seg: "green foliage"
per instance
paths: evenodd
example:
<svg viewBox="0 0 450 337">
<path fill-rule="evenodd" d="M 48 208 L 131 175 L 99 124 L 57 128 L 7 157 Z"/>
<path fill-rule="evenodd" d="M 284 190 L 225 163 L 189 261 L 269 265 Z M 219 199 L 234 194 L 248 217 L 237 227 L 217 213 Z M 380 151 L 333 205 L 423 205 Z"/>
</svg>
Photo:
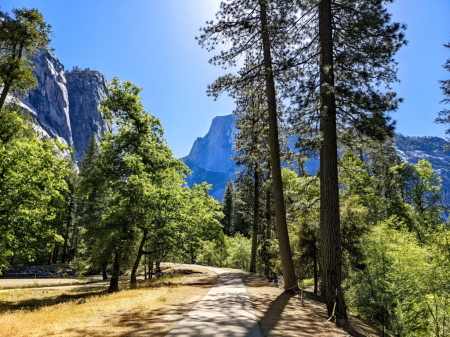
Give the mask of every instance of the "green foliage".
<svg viewBox="0 0 450 337">
<path fill-rule="evenodd" d="M 234 237 L 229 237 L 221 234 L 215 241 L 203 241 L 200 246 L 197 255 L 196 261 L 200 264 L 204 264 L 212 266 L 219 266 L 231 268 L 248 270 L 250 265 L 251 239 L 246 238 L 238 232 Z"/>
<path fill-rule="evenodd" d="M 403 163 L 392 168 L 391 169 L 394 174 L 394 180 L 403 201 L 412 207 L 413 211 L 413 215 L 408 223 L 410 229 L 416 232 L 419 240 L 424 241 L 435 230 L 437 225 L 442 222 L 441 213 L 445 211 L 446 207 L 441 192 L 442 179 L 432 170 L 432 164 L 424 160 L 420 160 L 415 166 L 408 163 Z"/>
<path fill-rule="evenodd" d="M 398 218 L 392 217 L 374 227 L 363 239 L 364 262 L 365 266 L 364 270 L 355 271 L 347 281 L 352 284 L 351 291 L 347 292 L 349 299 L 349 305 L 355 312 L 367 317 L 380 321 L 382 301 L 387 312 L 387 322 L 390 329 L 400 336 L 447 336 L 449 330 L 448 315 L 450 308 L 449 284 L 448 253 L 442 244 L 448 239 L 449 232 L 442 229 L 436 237 L 436 243 L 426 246 L 422 245 L 415 234 L 410 232 Z"/>
<path fill-rule="evenodd" d="M 69 188 L 65 179 L 69 174 L 69 169 L 66 161 L 58 157 L 65 148 L 57 142 L 49 139 L 39 141 L 37 136 L 29 132 L 31 125 L 23 122 L 21 114 L 9 109 L 2 109 L 1 118 L 8 121 L 16 127 L 1 133 L 0 154 L 0 224 L 0 268 L 7 266 L 6 258 L 12 254 L 26 261 L 32 261 L 35 257 L 37 251 L 42 250 L 50 251 L 53 243 L 59 241 L 58 226 L 54 221 L 66 207 L 64 197 Z"/>
<path fill-rule="evenodd" d="M 225 230 L 225 234 L 230 236 L 233 230 L 234 230 L 235 216 L 236 211 L 235 207 L 235 196 L 236 194 L 233 181 L 232 182 L 231 177 L 226 187 L 224 197 L 222 202 L 223 208 L 224 217 L 223 217 L 221 222 Z"/>
<path fill-rule="evenodd" d="M 36 9 L 14 9 L 13 11 L 15 18 L 14 20 L 0 22 L 0 48 L 1 52 L 0 63 L 0 83 L 4 83 L 0 101 L 0 110 L 4 106 L 7 93 L 11 90 L 16 90 L 25 95 L 28 89 L 35 89 L 36 81 L 32 74 L 33 66 L 32 68 L 31 56 L 35 53 L 37 48 L 46 48 L 50 42 L 51 26 L 44 21 L 41 13 Z"/>
</svg>

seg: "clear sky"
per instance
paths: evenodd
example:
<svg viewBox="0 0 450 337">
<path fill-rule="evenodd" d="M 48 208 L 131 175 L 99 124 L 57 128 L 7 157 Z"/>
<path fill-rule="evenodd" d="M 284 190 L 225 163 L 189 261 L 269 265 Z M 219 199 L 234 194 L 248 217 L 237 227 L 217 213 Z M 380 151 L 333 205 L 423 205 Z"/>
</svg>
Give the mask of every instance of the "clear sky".
<svg viewBox="0 0 450 337">
<path fill-rule="evenodd" d="M 68 70 L 75 66 L 100 71 L 109 80 L 115 76 L 131 80 L 144 89 L 142 93 L 145 108 L 161 119 L 165 132 L 165 136 L 176 157 L 187 156 L 195 139 L 206 135 L 213 117 L 232 113 L 233 101 L 225 96 L 216 101 L 206 95 L 206 86 L 223 73 L 222 69 L 211 65 L 207 62 L 211 54 L 201 48 L 194 39 L 206 20 L 212 20 L 221 0 L 82 0 L 72 1 L 50 0 L 1 0 L 1 10 L 10 12 L 12 8 L 39 8 L 45 20 L 53 26 L 54 36 L 52 43 L 56 55 Z M 406 34 L 409 45 L 401 50 L 398 54 L 400 84 L 396 85 L 397 93 L 406 100 L 392 117 L 397 120 L 397 132 L 407 135 L 416 136 L 432 135 L 444 137 L 445 127 L 433 123 L 438 111 L 444 106 L 438 104 L 443 97 L 439 88 L 438 79 L 450 79 L 450 74 L 441 67 L 446 59 L 450 58 L 450 51 L 444 48 L 442 44 L 450 42 L 450 0 L 397 0 L 390 7 L 395 20 L 409 25 Z"/>
</svg>

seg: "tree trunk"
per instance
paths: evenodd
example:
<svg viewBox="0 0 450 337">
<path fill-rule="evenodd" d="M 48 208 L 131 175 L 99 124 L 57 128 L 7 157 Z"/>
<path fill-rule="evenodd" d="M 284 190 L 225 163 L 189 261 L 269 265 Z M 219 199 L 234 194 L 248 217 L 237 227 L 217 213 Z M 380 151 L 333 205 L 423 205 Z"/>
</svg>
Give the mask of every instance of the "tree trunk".
<svg viewBox="0 0 450 337">
<path fill-rule="evenodd" d="M 149 279 L 152 279 L 153 271 L 153 260 L 151 255 L 149 255 L 148 271 L 149 275 Z"/>
<path fill-rule="evenodd" d="M 258 164 L 254 164 L 254 202 L 253 213 L 254 211 L 253 218 L 253 227 L 252 242 L 251 255 L 250 272 L 256 273 L 256 262 L 257 242 L 259 226 L 259 172 L 259 168 Z"/>
<path fill-rule="evenodd" d="M 341 247 L 340 224 L 339 194 L 337 156 L 336 104 L 334 90 L 333 47 L 333 40 L 332 17 L 331 0 L 322 0 L 319 6 L 319 28 L 321 53 L 320 76 L 320 93 L 321 99 L 320 126 L 323 139 L 321 148 L 320 173 L 320 211 L 321 253 L 322 295 L 326 302 L 328 312 L 331 316 L 336 298 L 336 291 L 338 295 L 336 308 L 340 315 L 347 319 L 345 302 L 341 288 Z"/>
<path fill-rule="evenodd" d="M 72 209 L 73 205 L 73 201 L 71 199 L 69 203 L 69 209 L 66 211 L 68 212 L 67 214 L 66 229 L 64 237 L 64 241 L 62 257 L 62 263 L 66 263 L 67 253 L 68 241 L 70 226 Z"/>
<path fill-rule="evenodd" d="M 144 280 L 147 281 L 147 263 L 148 257 L 149 256 L 145 255 L 144 260 Z"/>
<path fill-rule="evenodd" d="M 131 289 L 136 289 L 137 287 L 137 283 L 136 274 L 143 252 L 143 248 L 147 238 L 148 231 L 144 230 L 143 236 L 139 247 L 137 256 L 131 272 Z"/>
<path fill-rule="evenodd" d="M 112 270 L 111 273 L 111 277 L 110 286 L 108 292 L 111 293 L 119 291 L 119 285 L 118 280 L 119 282 L 120 264 L 120 260 L 119 253 L 117 250 L 115 254 Z"/>
<path fill-rule="evenodd" d="M 155 265 L 156 271 L 154 272 L 158 273 L 161 273 L 160 265 L 160 261 L 156 261 Z"/>
<path fill-rule="evenodd" d="M 58 257 L 60 245 L 60 243 L 57 243 L 55 246 L 53 254 L 53 264 L 57 264 Z"/>
<path fill-rule="evenodd" d="M 0 110 L 2 109 L 5 103 L 7 95 L 11 87 L 11 84 L 8 80 L 8 82 L 4 84 L 3 90 L 1 95 L 0 98 Z"/>
<path fill-rule="evenodd" d="M 314 294 L 316 294 L 317 296 L 318 290 L 318 278 L 317 253 L 317 248 L 315 245 L 314 250 L 313 262 L 314 264 Z"/>
<path fill-rule="evenodd" d="M 101 267 L 102 269 L 102 274 L 103 280 L 106 280 L 107 278 L 107 263 L 102 263 Z"/>
<path fill-rule="evenodd" d="M 270 39 L 268 29 L 266 9 L 266 0 L 259 0 L 260 8 L 260 14 L 262 29 L 263 48 L 264 56 L 266 90 L 268 103 L 269 121 L 269 143 L 271 158 L 273 193 L 278 236 L 282 268 L 285 286 L 285 290 L 293 291 L 298 290 L 288 232 L 282 182 L 280 156 L 278 127 L 275 86 L 272 68 L 272 63 L 270 45 Z"/>
<path fill-rule="evenodd" d="M 267 250 L 272 236 L 271 221 L 272 223 L 271 214 L 271 207 L 270 203 L 271 199 L 270 194 L 270 190 L 267 191 L 266 204 L 266 246 L 265 265 L 265 269 L 264 273 L 266 277 L 270 277 L 270 256 Z"/>
<path fill-rule="evenodd" d="M 194 252 L 192 244 L 190 246 L 190 251 L 191 259 L 190 263 L 193 264 L 195 263 L 194 258 Z"/>
</svg>

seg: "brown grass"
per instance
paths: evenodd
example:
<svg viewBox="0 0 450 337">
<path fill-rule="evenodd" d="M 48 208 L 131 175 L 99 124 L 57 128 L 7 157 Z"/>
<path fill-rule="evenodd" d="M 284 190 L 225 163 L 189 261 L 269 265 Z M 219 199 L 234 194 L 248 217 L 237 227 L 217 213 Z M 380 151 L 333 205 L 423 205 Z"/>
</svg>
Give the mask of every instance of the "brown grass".
<svg viewBox="0 0 450 337">
<path fill-rule="evenodd" d="M 79 284 L 87 282 L 79 279 L 57 278 L 49 278 L 47 279 L 0 279 L 0 289 L 26 288 L 37 287 L 45 287 L 63 285 Z"/>
<path fill-rule="evenodd" d="M 105 294 L 103 290 L 95 290 L 84 292 L 75 290 L 64 293 L 57 289 L 53 289 L 46 292 L 38 291 L 22 290 L 16 294 L 0 297 L 0 303 L 4 306 L 17 307 L 21 305 L 34 304 L 34 309 L 25 308 L 5 312 L 0 315 L 0 336 L 129 336 L 140 335 L 163 336 L 203 297 L 217 280 L 217 274 L 202 268 L 188 268 L 203 273 L 187 275 L 174 275 L 164 280 L 140 283 L 140 288 L 133 290 L 124 290 L 114 294 Z M 35 308 L 39 303 L 47 303 L 45 307 Z M 128 287 L 124 283 L 122 287 Z"/>
</svg>

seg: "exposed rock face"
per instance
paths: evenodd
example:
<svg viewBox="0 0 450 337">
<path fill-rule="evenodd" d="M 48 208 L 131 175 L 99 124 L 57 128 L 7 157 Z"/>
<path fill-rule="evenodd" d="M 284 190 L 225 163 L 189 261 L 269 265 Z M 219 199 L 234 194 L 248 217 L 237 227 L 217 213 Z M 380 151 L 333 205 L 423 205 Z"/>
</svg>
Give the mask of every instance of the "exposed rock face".
<svg viewBox="0 0 450 337">
<path fill-rule="evenodd" d="M 111 132 L 111 125 L 102 119 L 102 115 L 97 109 L 103 99 L 105 99 L 107 94 L 107 82 L 105 77 L 97 71 L 83 70 L 85 71 L 77 71 L 66 73 L 67 87 L 69 97 L 70 124 L 72 128 L 72 137 L 75 147 L 75 157 L 79 163 L 82 159 L 89 140 L 93 131 L 96 135 L 96 139 L 98 143 L 105 132 Z"/>
<path fill-rule="evenodd" d="M 64 72 L 64 67 L 54 54 L 47 50 L 41 49 L 36 51 L 32 59 L 34 67 L 33 74 L 37 81 L 36 89 L 28 91 L 28 96 L 22 98 L 22 102 L 29 107 L 29 110 L 33 112 L 34 117 L 48 134 L 53 138 L 62 137 L 70 147 L 73 145 L 72 131 L 69 113 L 69 99 Z"/>
<path fill-rule="evenodd" d="M 105 133 L 112 131 L 109 122 L 103 120 L 101 113 L 96 109 L 107 94 L 106 80 L 103 75 L 96 71 L 85 70 L 83 71 L 65 72 L 63 64 L 51 51 L 44 49 L 38 49 L 32 59 L 34 68 L 33 74 L 37 82 L 35 90 L 29 90 L 27 97 L 21 97 L 20 105 L 30 113 L 39 123 L 34 128 L 39 138 L 50 137 L 57 139 L 62 143 L 75 148 L 75 158 L 80 164 L 92 133 L 95 132 L 97 143 Z M 12 20 L 9 15 L 0 11 L 0 22 Z M 7 103 L 11 101 L 12 97 L 8 97 Z"/>
<path fill-rule="evenodd" d="M 237 116 L 233 115 L 229 115 L 225 116 L 220 116 L 213 119 L 210 129 L 206 136 L 197 138 L 187 158 L 195 165 L 205 170 L 217 172 L 236 172 L 235 165 L 230 159 L 230 157 L 235 155 L 231 148 L 234 146 L 234 134 L 238 132 L 235 122 Z"/>
<path fill-rule="evenodd" d="M 197 138 L 188 156 L 181 158 L 190 168 L 193 172 L 192 176 L 188 177 L 187 181 L 190 187 L 195 183 L 200 184 L 203 180 L 214 185 L 210 193 L 215 199 L 222 200 L 226 185 L 230 177 L 234 178 L 234 175 L 237 170 L 235 164 L 230 158 L 235 155 L 232 150 L 234 143 L 234 134 L 238 132 L 235 122 L 237 116 L 233 115 L 215 117 L 212 122 L 210 129 L 206 136 Z"/>
</svg>

